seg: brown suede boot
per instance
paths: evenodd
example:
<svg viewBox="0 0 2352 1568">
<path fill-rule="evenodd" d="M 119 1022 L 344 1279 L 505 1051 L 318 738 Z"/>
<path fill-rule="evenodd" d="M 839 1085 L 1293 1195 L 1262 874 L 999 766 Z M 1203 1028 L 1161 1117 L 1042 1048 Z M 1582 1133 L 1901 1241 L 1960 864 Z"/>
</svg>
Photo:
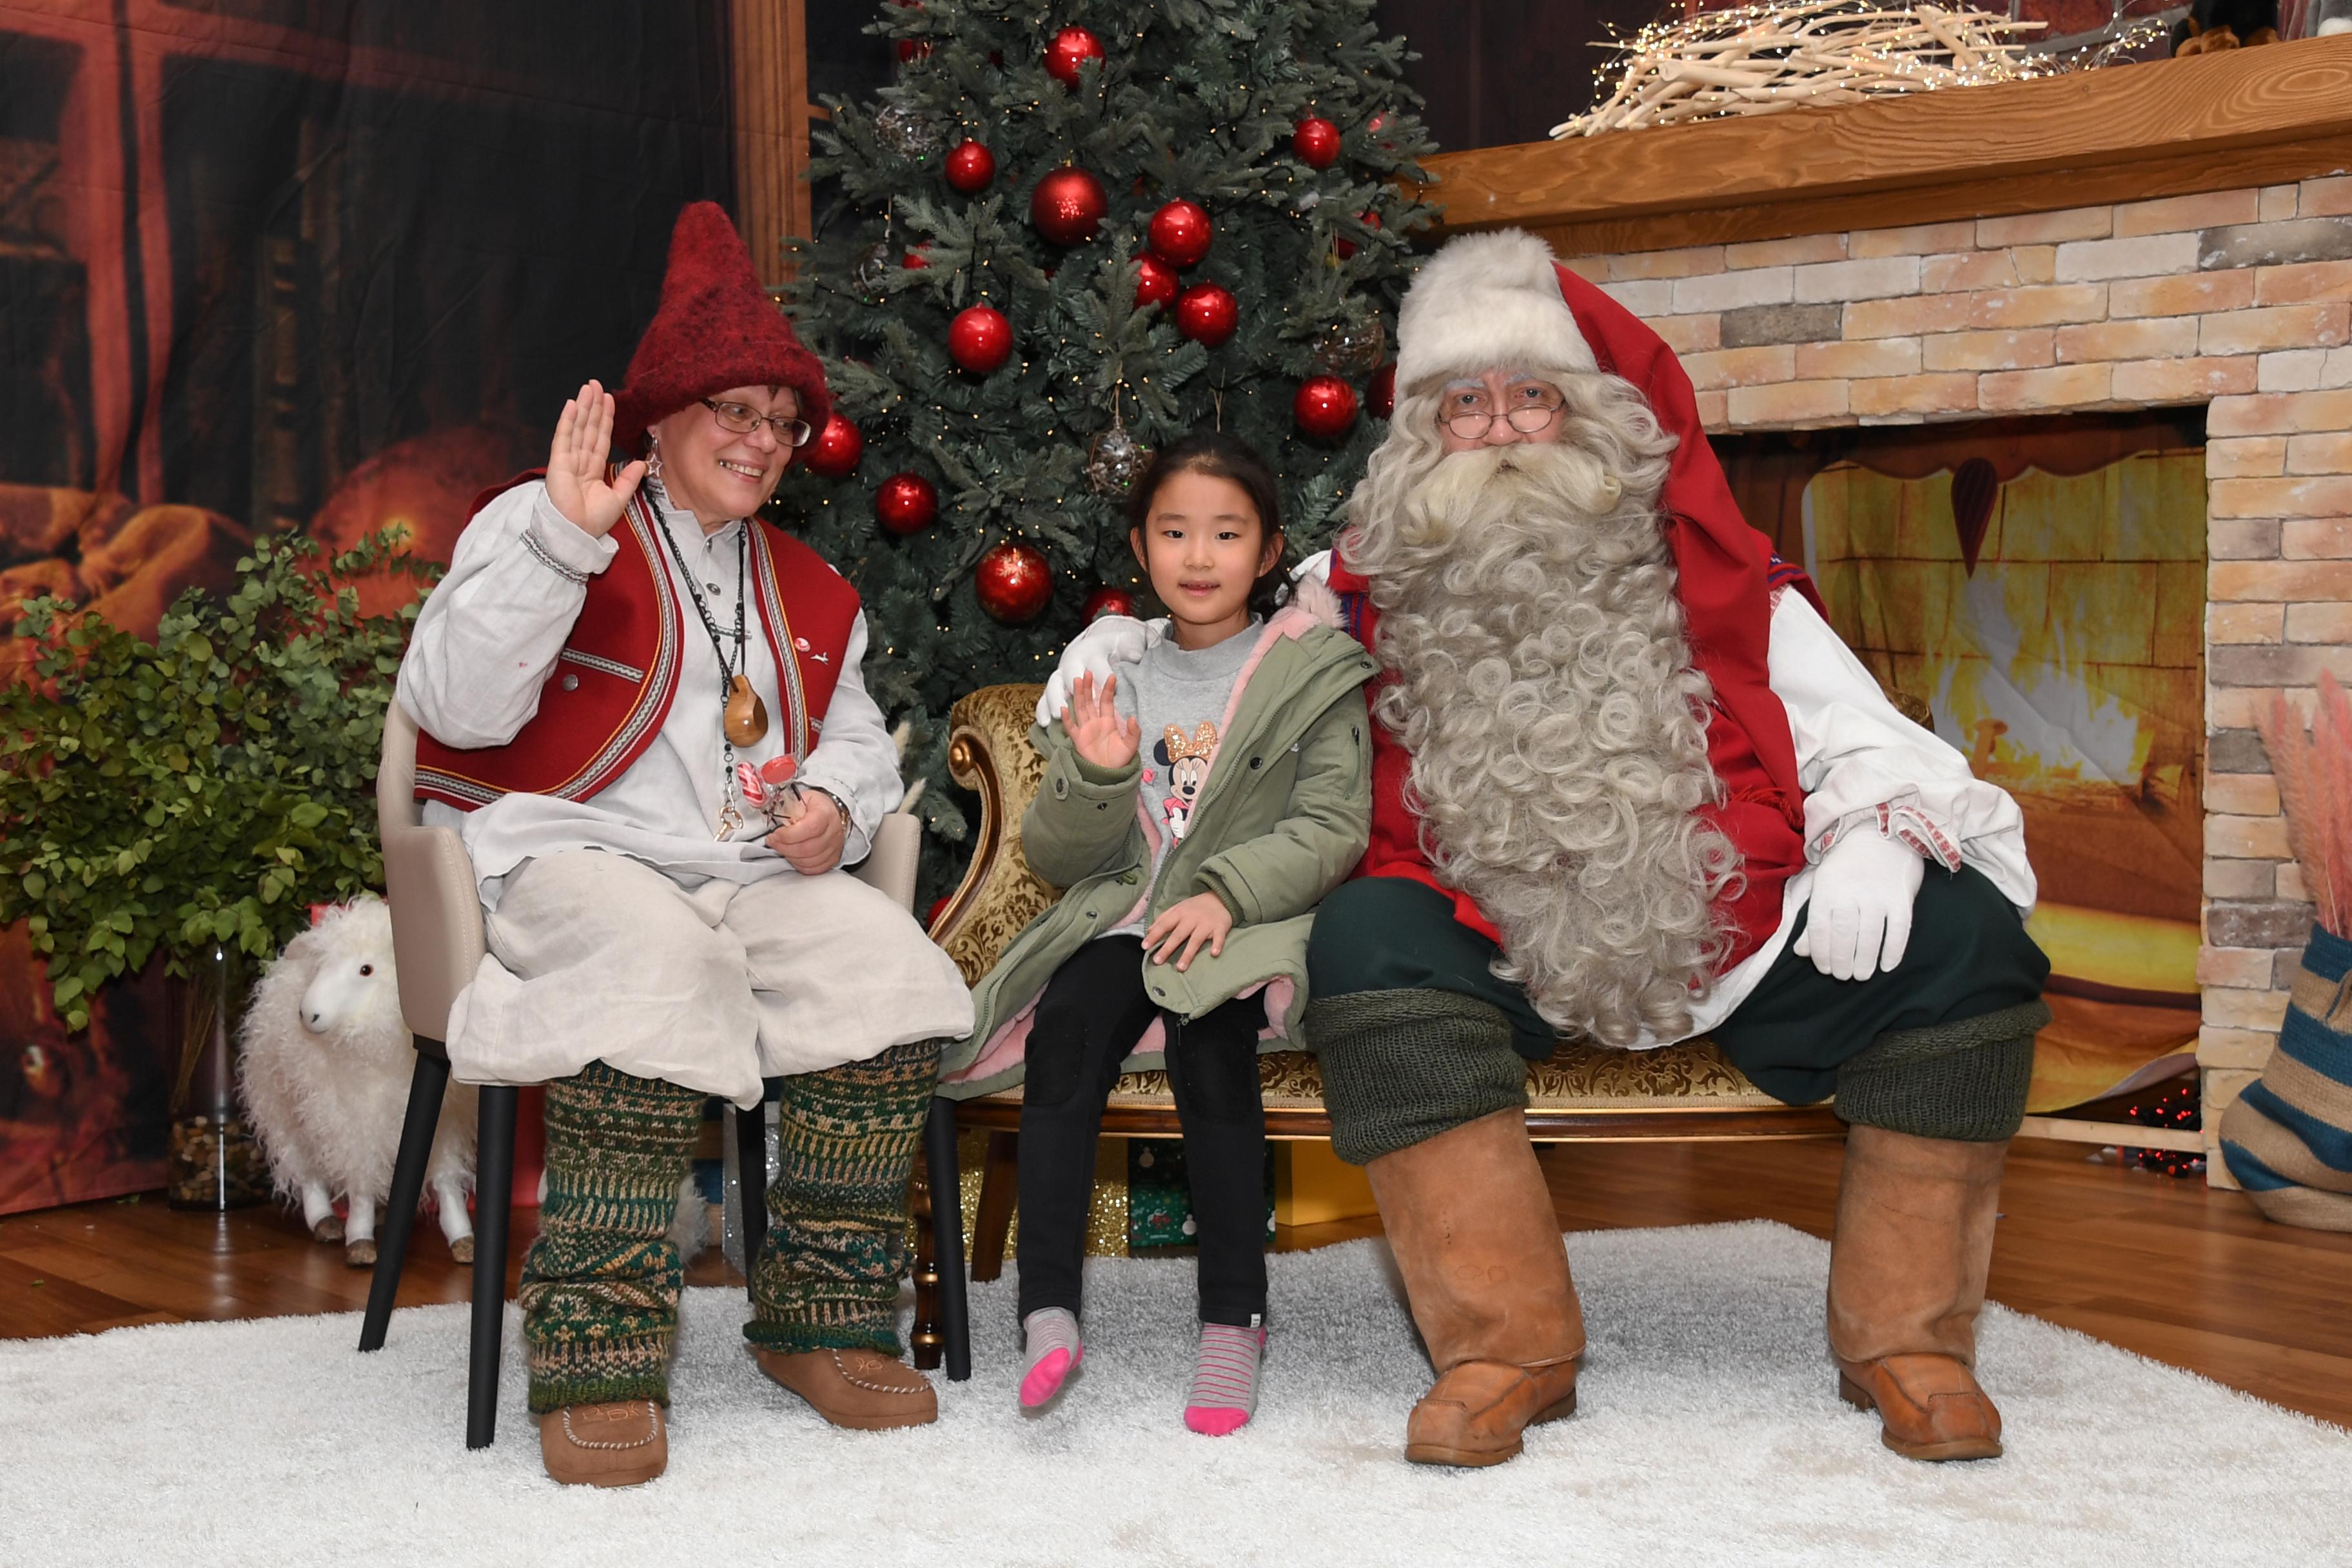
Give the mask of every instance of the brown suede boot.
<svg viewBox="0 0 2352 1568">
<path fill-rule="evenodd" d="M 1849 1131 L 1838 1205 L 1829 1287 L 1829 1338 L 1840 1368 L 1840 1394 L 1855 1408 L 1880 1413 L 1884 1446 L 1908 1458 L 1931 1461 L 1995 1458 L 2001 1454 L 2000 1414 L 1973 1377 L 1975 1321 L 1984 1300 L 2006 1143 L 1929 1139 L 1855 1123 Z"/>
<path fill-rule="evenodd" d="M 1578 1358 L 1585 1348 L 1584 1330 L 1551 1201 L 1518 1110 L 1487 1115 L 1372 1161 L 1365 1166 L 1418 1328 L 1440 1377 L 1408 1419 L 1406 1458 L 1416 1463 L 1469 1466 L 1496 1465 L 1520 1453 L 1524 1427 L 1573 1412 Z"/>
<path fill-rule="evenodd" d="M 936 1394 L 929 1380 L 903 1362 L 869 1349 L 823 1350 L 797 1352 L 761 1349 L 754 1352 L 758 1365 L 770 1379 L 801 1396 L 830 1424 L 849 1429 L 879 1430 L 929 1424 L 937 1419 Z"/>
<path fill-rule="evenodd" d="M 661 1405 L 651 1399 L 600 1404 L 566 1405 L 540 1416 L 543 1462 L 551 1478 L 562 1484 L 620 1487 L 639 1484 L 661 1477 L 667 1465 L 666 1417 Z"/>
</svg>

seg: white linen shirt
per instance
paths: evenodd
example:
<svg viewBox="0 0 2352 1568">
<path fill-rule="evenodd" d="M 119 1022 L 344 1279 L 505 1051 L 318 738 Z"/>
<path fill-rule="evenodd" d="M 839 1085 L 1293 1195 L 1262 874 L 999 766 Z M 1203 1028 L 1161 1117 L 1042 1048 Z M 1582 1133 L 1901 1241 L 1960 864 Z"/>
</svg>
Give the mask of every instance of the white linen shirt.
<svg viewBox="0 0 2352 1568">
<path fill-rule="evenodd" d="M 724 773 L 720 664 L 668 549 L 656 549 L 682 612 L 680 668 L 670 710 L 656 737 L 617 779 L 585 802 L 516 792 L 467 813 L 436 801 L 424 803 L 424 822 L 458 830 L 472 860 L 484 909 L 496 910 L 502 879 L 526 860 L 568 849 L 602 849 L 643 862 L 689 890 L 714 878 L 747 884 L 792 871 L 789 862 L 761 841 L 770 829 L 763 814 L 737 801 L 747 824 L 735 842 L 716 838 L 720 811 L 734 784 Z M 532 548 L 579 574 L 601 574 L 619 551 L 613 538 L 593 538 L 557 511 L 541 480 L 502 492 L 466 526 L 446 576 L 424 603 L 397 679 L 397 699 L 425 731 L 453 748 L 483 748 L 509 743 L 536 714 L 539 697 L 585 602 L 587 589 L 551 568 Z M 850 809 L 843 865 L 864 859 L 880 820 L 904 799 L 895 743 L 861 677 L 868 634 L 862 611 L 853 623 L 835 690 L 796 780 L 835 793 Z M 732 654 L 741 519 L 708 534 L 651 479 L 646 491 Z M 786 752 L 785 720 L 774 660 L 754 605 L 746 606 L 745 670 L 771 715 L 768 733 L 736 757 L 756 763 Z"/>
</svg>

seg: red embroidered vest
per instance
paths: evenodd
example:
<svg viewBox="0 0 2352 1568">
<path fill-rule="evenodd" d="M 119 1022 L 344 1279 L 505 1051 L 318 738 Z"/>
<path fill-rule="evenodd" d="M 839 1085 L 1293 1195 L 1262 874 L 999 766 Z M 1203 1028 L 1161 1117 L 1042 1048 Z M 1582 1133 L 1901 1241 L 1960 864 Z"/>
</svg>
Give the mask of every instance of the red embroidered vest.
<svg viewBox="0 0 2352 1568">
<path fill-rule="evenodd" d="M 671 707 L 679 674 L 682 636 L 702 631 L 688 619 L 660 554 L 659 523 L 641 489 L 612 534 L 619 550 L 605 571 L 588 579 L 584 605 L 541 692 L 536 714 L 510 742 L 499 746 L 462 751 L 420 734 L 415 795 L 468 811 L 512 792 L 589 800 L 622 775 L 658 734 Z M 843 663 L 860 602 L 854 588 L 809 547 L 772 526 L 754 522 L 749 542 L 756 615 L 784 689 L 760 694 L 781 721 L 791 754 L 803 760 L 814 747 Z M 481 494 L 473 512 L 512 486 L 541 477 L 534 471 Z"/>
</svg>

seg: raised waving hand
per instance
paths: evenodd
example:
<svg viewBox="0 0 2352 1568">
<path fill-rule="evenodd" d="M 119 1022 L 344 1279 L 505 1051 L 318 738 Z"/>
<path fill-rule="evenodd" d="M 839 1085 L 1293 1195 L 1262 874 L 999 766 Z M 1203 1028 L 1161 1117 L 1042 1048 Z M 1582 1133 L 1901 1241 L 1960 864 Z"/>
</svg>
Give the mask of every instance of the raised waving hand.
<svg viewBox="0 0 2352 1568">
<path fill-rule="evenodd" d="M 648 467 L 643 460 L 633 461 L 608 480 L 606 473 L 614 416 L 614 399 L 593 378 L 563 407 L 550 450 L 545 480 L 551 501 L 562 516 L 593 538 L 603 538 L 616 525 Z"/>
</svg>

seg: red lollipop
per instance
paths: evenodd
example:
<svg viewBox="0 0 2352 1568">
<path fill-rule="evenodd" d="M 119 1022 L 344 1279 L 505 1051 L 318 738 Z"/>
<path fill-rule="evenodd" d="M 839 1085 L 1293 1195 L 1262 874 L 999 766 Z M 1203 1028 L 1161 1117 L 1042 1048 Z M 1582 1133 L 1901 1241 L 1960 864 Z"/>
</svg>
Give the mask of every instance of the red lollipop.
<svg viewBox="0 0 2352 1568">
<path fill-rule="evenodd" d="M 1180 199 L 1167 203 L 1155 213 L 1149 226 L 1149 245 L 1152 253 L 1174 268 L 1186 269 L 1201 261 L 1209 251 L 1213 232 L 1209 216 L 1201 205 L 1189 200 Z"/>
<path fill-rule="evenodd" d="M 841 479 L 855 471 L 862 457 L 864 442 L 861 430 L 851 421 L 835 412 L 802 449 L 802 460 L 812 472 L 827 479 Z"/>
<path fill-rule="evenodd" d="M 1211 349 L 1221 344 L 1232 336 L 1238 323 L 1238 303 L 1229 291 L 1213 284 L 1199 284 L 1184 290 L 1176 301 L 1176 320 L 1180 332 Z"/>
<path fill-rule="evenodd" d="M 1327 119 L 1310 116 L 1298 121 L 1295 126 L 1292 145 L 1295 154 L 1310 167 L 1320 170 L 1329 167 L 1339 157 L 1341 144 L 1341 134 L 1338 126 Z"/>
<path fill-rule="evenodd" d="M 974 305 L 959 313 L 950 323 L 947 344 L 950 356 L 961 368 L 976 374 L 987 374 L 1005 363 L 1013 350 L 1013 333 L 1008 321 L 1001 312 L 987 305 Z"/>
<path fill-rule="evenodd" d="M 1096 175 L 1082 168 L 1067 167 L 1052 171 L 1041 178 L 1033 194 L 1030 209 L 1033 225 L 1049 241 L 1065 247 L 1092 239 L 1108 208 L 1107 192 Z"/>
<path fill-rule="evenodd" d="M 1061 29 L 1054 36 L 1044 57 L 1044 66 L 1048 74 L 1067 86 L 1075 88 L 1078 83 L 1081 66 L 1089 60 L 1099 61 L 1105 58 L 1105 50 L 1097 38 L 1085 27 L 1071 26 Z"/>
<path fill-rule="evenodd" d="M 1293 398 L 1294 419 L 1302 432 L 1319 440 L 1333 440 L 1342 436 L 1356 419 L 1359 405 L 1356 392 L 1348 383 L 1334 375 L 1317 375 L 1302 383 Z"/>
<path fill-rule="evenodd" d="M 877 492 L 875 507 L 877 520 L 887 531 L 900 536 L 914 534 L 932 525 L 938 515 L 938 492 L 931 481 L 914 472 L 901 472 L 886 479 Z"/>
<path fill-rule="evenodd" d="M 995 171 L 995 160 L 990 150 L 977 140 L 966 139 L 949 153 L 944 164 L 945 178 L 951 188 L 969 195 L 983 190 L 992 183 Z"/>
<path fill-rule="evenodd" d="M 1179 290 L 1179 281 L 1175 270 L 1159 258 L 1148 254 L 1137 258 L 1138 273 L 1135 303 L 1139 309 L 1150 306 L 1164 306 L 1175 299 Z"/>
<path fill-rule="evenodd" d="M 1007 541 L 990 548 L 975 567 L 975 590 L 982 606 L 992 617 L 1009 625 L 1031 620 L 1045 607 L 1053 595 L 1050 566 L 1043 552 L 1028 543 Z"/>
</svg>

